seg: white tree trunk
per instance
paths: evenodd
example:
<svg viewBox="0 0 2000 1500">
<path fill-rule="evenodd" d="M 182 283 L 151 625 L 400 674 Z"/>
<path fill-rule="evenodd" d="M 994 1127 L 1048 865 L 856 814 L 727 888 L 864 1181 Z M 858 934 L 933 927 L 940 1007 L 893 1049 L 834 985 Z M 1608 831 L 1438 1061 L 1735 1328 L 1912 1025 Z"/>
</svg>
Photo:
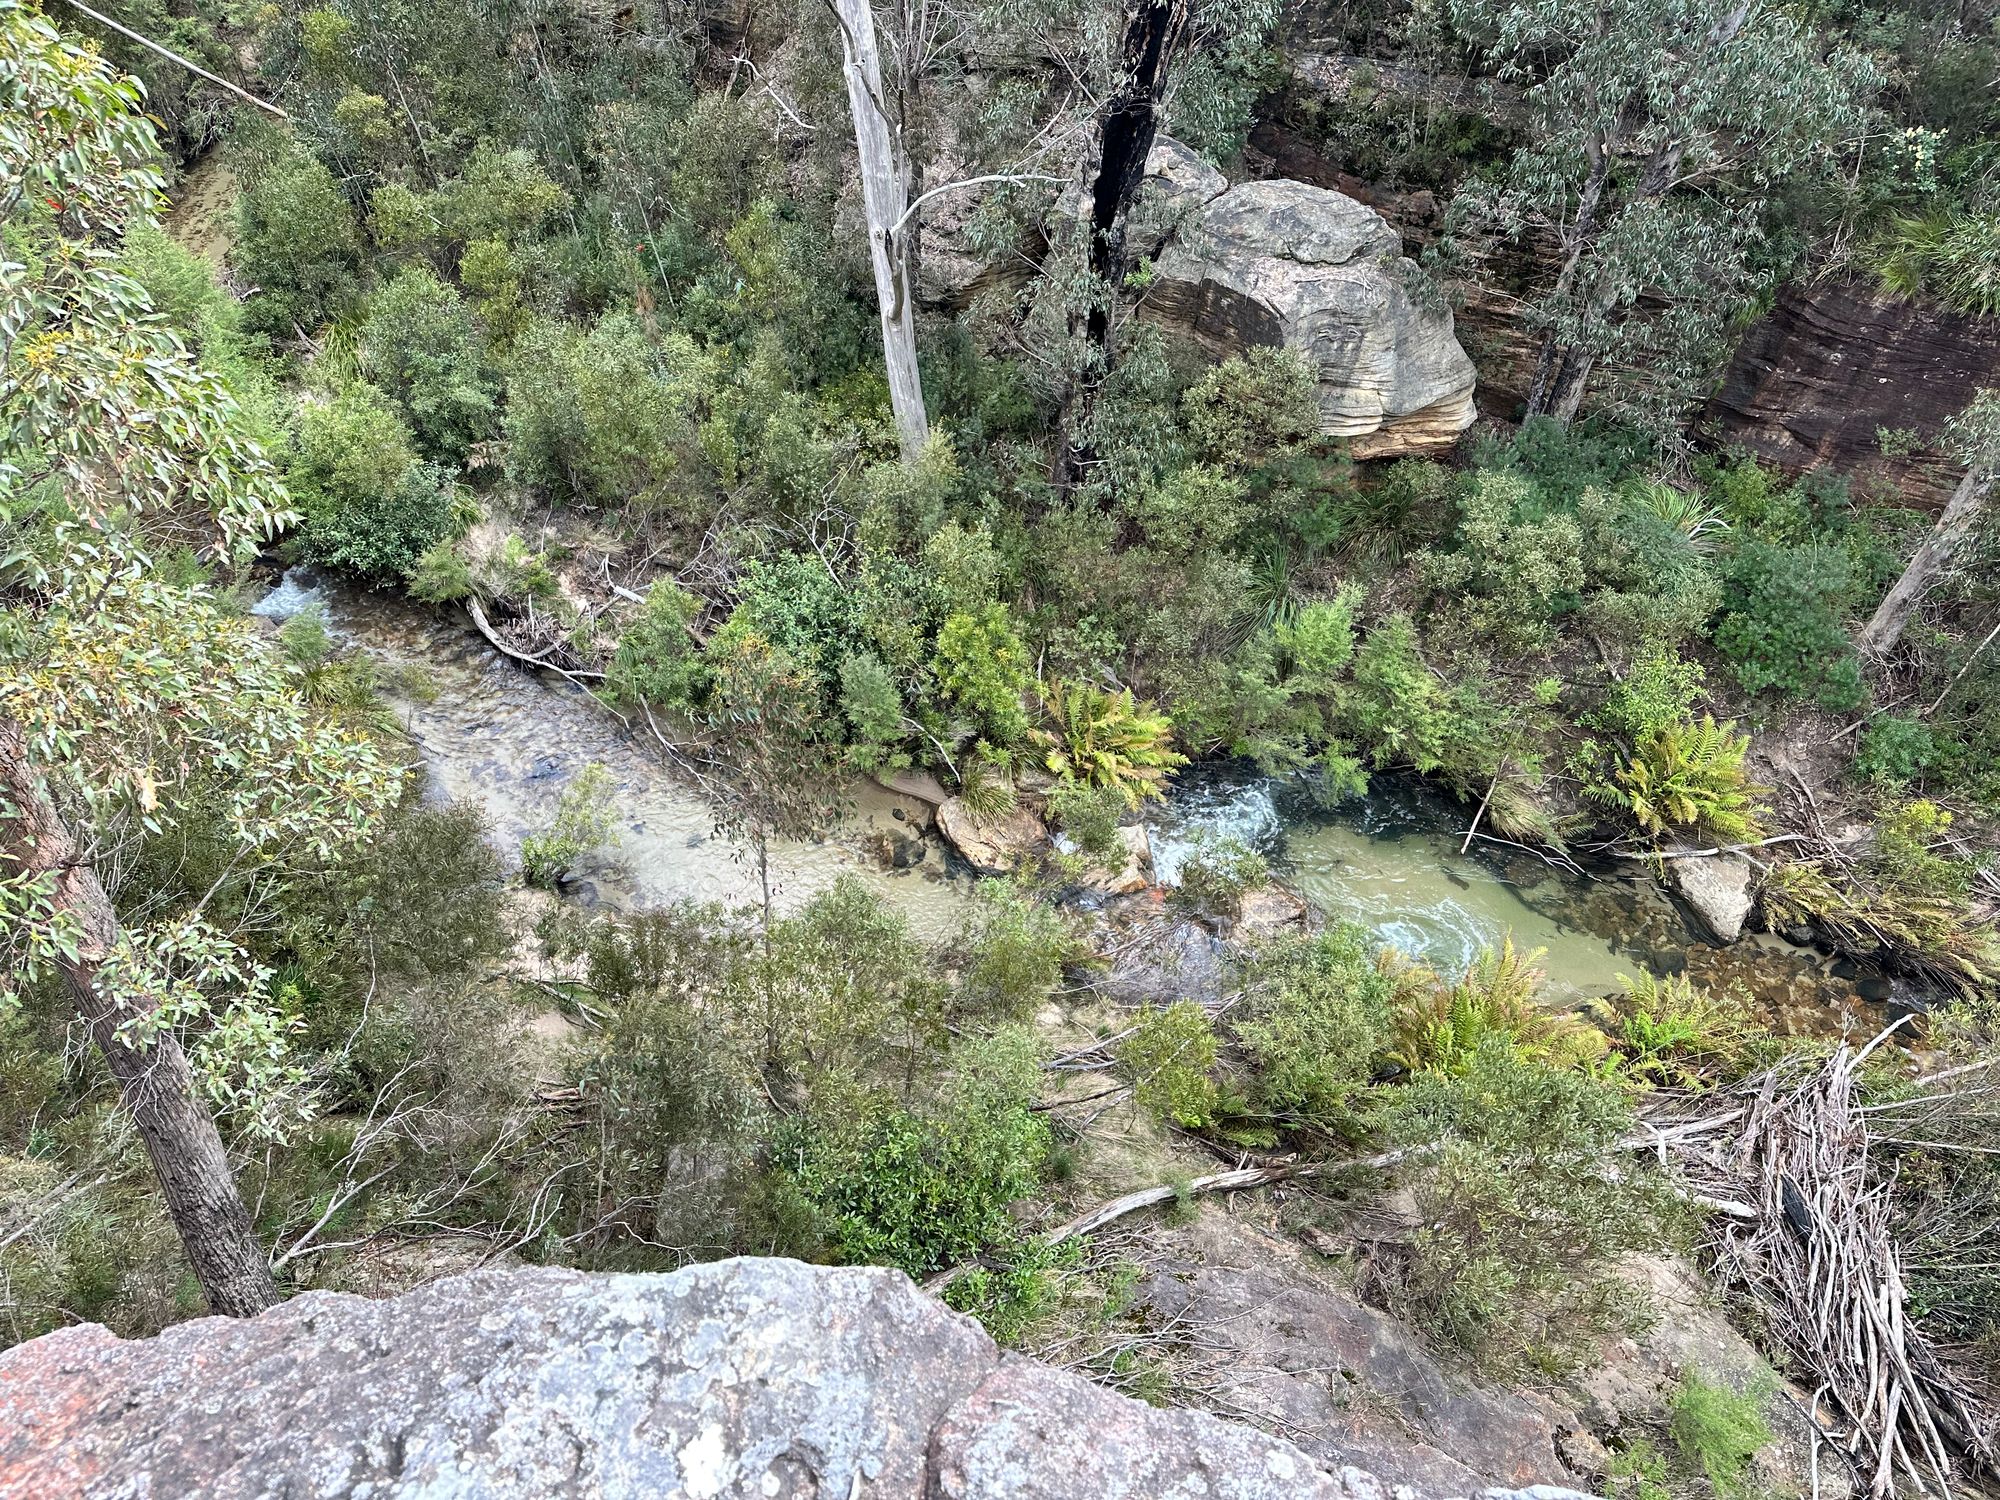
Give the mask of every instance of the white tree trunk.
<svg viewBox="0 0 2000 1500">
<path fill-rule="evenodd" d="M 908 260 L 896 232 L 906 212 L 908 176 L 883 92 L 874 18 L 869 0 L 830 0 L 842 32 L 846 78 L 857 145 L 871 259 L 877 291 L 888 385 L 904 463 L 915 463 L 928 440 L 928 426 L 917 363 L 914 318 L 914 290 L 910 284 Z"/>
<path fill-rule="evenodd" d="M 1940 518 L 1876 610 L 1861 634 L 1860 645 L 1865 652 L 1878 657 L 1887 654 L 1897 643 L 1914 608 L 1948 570 L 1956 552 L 1971 531 L 1996 476 L 1985 464 L 1974 464 L 1964 475 Z"/>
</svg>

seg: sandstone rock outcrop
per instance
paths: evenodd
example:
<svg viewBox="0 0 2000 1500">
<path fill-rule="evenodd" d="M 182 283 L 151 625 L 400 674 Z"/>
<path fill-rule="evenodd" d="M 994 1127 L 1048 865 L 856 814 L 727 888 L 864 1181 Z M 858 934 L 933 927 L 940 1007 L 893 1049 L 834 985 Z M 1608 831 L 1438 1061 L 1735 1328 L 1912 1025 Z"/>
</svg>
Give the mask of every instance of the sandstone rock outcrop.
<svg viewBox="0 0 2000 1500">
<path fill-rule="evenodd" d="M 1318 371 L 1323 430 L 1347 438 L 1359 458 L 1389 457 L 1447 447 L 1474 421 L 1475 370 L 1456 337 L 1450 310 L 1421 307 L 1408 295 L 1400 235 L 1374 210 L 1338 191 L 1298 181 L 1258 181 L 1230 187 L 1222 173 L 1179 142 L 1162 137 L 1149 154 L 1145 181 L 1132 208 L 1126 243 L 1132 257 L 1155 257 L 1159 280 L 1139 309 L 1201 343 L 1220 357 L 1256 346 L 1290 345 Z M 965 232 L 963 204 L 927 218 L 922 289 L 926 302 L 957 309 L 1006 273 L 975 252 Z M 1059 216 L 1080 214 L 1084 199 L 1074 184 L 1056 205 Z M 1013 258 L 1016 277 L 1041 254 L 1038 246 Z"/>
<path fill-rule="evenodd" d="M 854 1500 L 1388 1500 L 1384 1486 L 1360 1470 L 1327 1471 L 1289 1442 L 1197 1412 L 1157 1410 L 1079 1378 L 1000 1351 L 977 1325 L 917 1291 L 899 1272 L 744 1259 L 695 1266 L 670 1275 L 594 1275 L 550 1269 L 473 1272 L 384 1301 L 311 1292 L 251 1320 L 201 1319 L 131 1343 L 92 1325 L 61 1331 L 0 1354 L 0 1496 L 7 1500 L 139 1500 L 143 1497 L 519 1500 L 661 1497 Z M 1535 1489 L 1532 1500 L 1567 1500 L 1570 1491 Z"/>
<path fill-rule="evenodd" d="M 1880 431 L 1914 432 L 1927 444 L 1935 441 L 1948 417 L 1965 408 L 1979 388 L 2000 382 L 2000 319 L 1980 319 L 1883 295 L 1865 282 L 1837 280 L 1782 289 L 1771 312 L 1747 332 L 1707 413 L 1712 436 L 1796 473 L 1814 467 L 1879 478 L 1915 506 L 1940 507 L 1959 477 L 1958 467 L 1934 447 L 1920 446 L 1907 457 L 1890 459 L 1881 452 Z"/>
<path fill-rule="evenodd" d="M 1048 843 L 1048 830 L 1038 815 L 1024 804 L 1004 814 L 983 817 L 971 811 L 962 798 L 952 796 L 938 806 L 936 815 L 939 831 L 976 871 L 984 875 L 1008 875 Z"/>
<path fill-rule="evenodd" d="M 1221 355 L 1260 345 L 1294 347 L 1317 371 L 1322 427 L 1329 435 L 1347 437 L 1357 457 L 1386 457 L 1449 446 L 1474 420 L 1474 368 L 1455 338 L 1449 310 L 1421 308 L 1407 292 L 1400 237 L 1375 211 L 1339 193 L 1297 182 L 1280 180 L 1243 183 L 1213 198 L 1159 253 L 1158 286 L 1144 304 L 1148 314 L 1185 331 Z"/>
</svg>

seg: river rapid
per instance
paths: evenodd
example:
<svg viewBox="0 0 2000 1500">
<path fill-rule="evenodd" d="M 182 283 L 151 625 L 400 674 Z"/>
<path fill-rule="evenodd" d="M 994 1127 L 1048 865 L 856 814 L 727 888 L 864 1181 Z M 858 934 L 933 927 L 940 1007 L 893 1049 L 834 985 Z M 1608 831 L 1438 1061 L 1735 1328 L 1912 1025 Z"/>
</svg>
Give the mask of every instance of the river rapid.
<svg viewBox="0 0 2000 1500">
<path fill-rule="evenodd" d="M 1707 985 L 1743 987 L 1766 1023 L 1785 1033 L 1838 1031 L 1844 1022 L 1877 1026 L 1888 984 L 1773 937 L 1754 935 L 1726 949 L 1703 942 L 1655 883 L 1634 866 L 1575 875 L 1528 852 L 1479 846 L 1461 855 L 1464 809 L 1415 782 L 1380 776 L 1368 797 L 1324 809 L 1300 786 L 1237 768 L 1194 767 L 1147 817 L 1158 877 L 1168 885 L 1201 836 L 1227 833 L 1264 852 L 1277 876 L 1331 919 L 1358 922 L 1392 945 L 1454 973 L 1511 932 L 1518 947 L 1541 950 L 1549 1000 L 1567 1004 L 1620 990 L 1619 975 L 1685 972 Z M 310 606 L 324 609 L 336 637 L 377 661 L 386 693 L 422 758 L 431 797 L 472 802 L 484 812 L 497 844 L 511 855 L 526 834 L 547 824 L 564 785 L 588 763 L 604 765 L 616 783 L 617 838 L 578 866 L 580 898 L 631 911 L 687 899 L 744 909 L 758 902 L 757 870 L 747 848 L 718 831 L 711 803 L 629 736 L 583 689 L 506 661 L 453 615 L 292 570 L 253 609 L 277 621 Z M 957 932 L 973 900 L 974 882 L 953 855 L 920 832 L 916 807 L 863 781 L 853 787 L 838 825 L 823 843 L 774 842 L 770 853 L 776 905 L 792 911 L 844 874 L 858 878 L 903 914 L 916 935 L 935 941 Z"/>
</svg>

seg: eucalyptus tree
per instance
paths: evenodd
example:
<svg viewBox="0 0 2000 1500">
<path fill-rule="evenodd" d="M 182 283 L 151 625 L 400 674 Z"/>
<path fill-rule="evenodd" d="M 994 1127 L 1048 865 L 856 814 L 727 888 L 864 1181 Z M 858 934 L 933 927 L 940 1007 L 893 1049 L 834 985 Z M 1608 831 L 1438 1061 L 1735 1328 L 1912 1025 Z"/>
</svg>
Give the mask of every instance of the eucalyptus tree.
<svg viewBox="0 0 2000 1500">
<path fill-rule="evenodd" d="M 272 656 L 250 624 L 221 610 L 205 585 L 153 565 L 161 550 L 237 559 L 294 517 L 270 463 L 246 435 L 230 393 L 151 312 L 145 292 L 114 265 L 119 236 L 154 214 L 161 180 L 139 89 L 17 0 L 0 0 L 0 218 L 13 259 L 0 264 L 0 957 L 0 1007 L 49 982 L 60 984 L 116 1080 L 211 1309 L 248 1315 L 276 1299 L 273 1277 L 232 1174 L 215 1111 L 253 1133 L 280 1134 L 304 1106 L 268 974 L 216 919 L 217 894 L 230 879 L 266 888 L 366 833 L 398 794 L 400 775 L 369 741 L 317 720 L 298 695 L 295 671 Z M 195 828 L 224 850 L 214 886 L 184 898 L 153 892 L 140 911 L 120 913 L 120 877 L 148 844 Z"/>
<path fill-rule="evenodd" d="M 1671 417 L 1705 378 L 1724 329 L 1769 280 L 1768 219 L 1776 191 L 1830 174 L 1862 132 L 1880 79 L 1867 57 L 1827 45 L 1796 8 L 1761 0 L 1450 0 L 1453 24 L 1504 80 L 1524 88 L 1529 136 L 1501 173 L 1468 186 L 1454 202 L 1449 232 L 1455 241 L 1481 233 L 1553 239 L 1559 268 L 1528 309 L 1543 336 L 1527 404 L 1529 414 L 1573 419 L 1599 361 L 1613 360 L 1635 373 L 1631 404 L 1655 417 Z"/>
</svg>

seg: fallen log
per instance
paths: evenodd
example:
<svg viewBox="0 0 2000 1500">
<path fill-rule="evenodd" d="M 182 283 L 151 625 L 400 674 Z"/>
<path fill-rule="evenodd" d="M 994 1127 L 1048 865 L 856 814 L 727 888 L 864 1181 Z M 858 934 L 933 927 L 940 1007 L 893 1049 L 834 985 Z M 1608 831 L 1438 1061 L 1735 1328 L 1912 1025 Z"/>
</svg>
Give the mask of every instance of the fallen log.
<svg viewBox="0 0 2000 1500">
<path fill-rule="evenodd" d="M 490 623 L 477 596 L 473 594 L 466 599 L 467 611 L 475 626 L 493 648 L 509 658 L 533 668 L 553 671 L 582 686 L 589 681 L 603 681 L 606 674 L 599 671 L 565 668 L 545 658 L 530 655 L 509 644 Z"/>
</svg>

